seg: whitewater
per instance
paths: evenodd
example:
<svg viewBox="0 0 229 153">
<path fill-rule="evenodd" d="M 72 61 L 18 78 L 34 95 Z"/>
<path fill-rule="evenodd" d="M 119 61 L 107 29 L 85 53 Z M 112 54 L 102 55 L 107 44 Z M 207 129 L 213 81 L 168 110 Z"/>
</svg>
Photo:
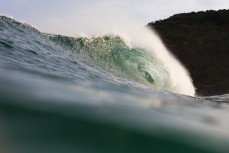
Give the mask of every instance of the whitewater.
<svg viewBox="0 0 229 153">
<path fill-rule="evenodd" d="M 195 88 L 188 72 L 176 58 L 170 53 L 156 34 L 145 27 L 134 31 L 121 31 L 111 32 L 99 35 L 78 37 L 74 37 L 43 33 L 27 24 L 21 23 L 5 16 L 0 16 L 0 137 L 0 141 L 5 142 L 0 144 L 0 151 L 23 153 L 54 152 L 86 152 L 141 152 L 141 148 L 148 152 L 167 152 L 172 149 L 175 153 L 184 152 L 201 152 L 228 153 L 229 135 L 228 130 L 229 126 L 228 115 L 229 94 L 204 97 L 195 96 Z M 166 144 L 166 149 L 162 146 Z"/>
</svg>

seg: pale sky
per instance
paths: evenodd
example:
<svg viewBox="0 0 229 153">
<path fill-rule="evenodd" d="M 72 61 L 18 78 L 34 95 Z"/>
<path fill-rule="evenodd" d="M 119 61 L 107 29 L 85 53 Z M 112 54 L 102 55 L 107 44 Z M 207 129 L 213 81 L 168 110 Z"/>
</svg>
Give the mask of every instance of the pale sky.
<svg viewBox="0 0 229 153">
<path fill-rule="evenodd" d="M 111 26 L 116 25 L 120 26 L 124 25 L 129 26 L 126 21 L 129 20 L 136 23 L 140 26 L 143 26 L 152 21 L 155 21 L 160 19 L 164 19 L 177 13 L 183 13 L 187 12 L 207 10 L 211 9 L 215 10 L 222 9 L 229 9 L 229 0 L 0 0 L 0 14 L 11 16 L 17 20 L 27 23 L 35 27 L 44 32 L 53 33 L 68 34 L 73 35 L 82 32 L 82 33 L 87 32 L 94 28 L 101 29 Z"/>
</svg>

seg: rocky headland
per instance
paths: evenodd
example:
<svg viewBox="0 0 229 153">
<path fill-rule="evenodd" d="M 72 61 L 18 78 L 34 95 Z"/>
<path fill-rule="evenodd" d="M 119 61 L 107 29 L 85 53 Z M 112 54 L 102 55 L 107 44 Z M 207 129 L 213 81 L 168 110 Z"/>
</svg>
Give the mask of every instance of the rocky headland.
<svg viewBox="0 0 229 153">
<path fill-rule="evenodd" d="M 229 10 L 221 10 L 217 11 L 209 10 L 211 11 L 206 11 L 177 14 L 172 16 L 167 19 L 149 23 L 148 26 L 156 31 L 162 39 L 166 46 L 181 62 L 188 70 L 193 80 L 194 84 L 197 89 L 197 95 L 212 95 L 229 93 Z"/>
</svg>

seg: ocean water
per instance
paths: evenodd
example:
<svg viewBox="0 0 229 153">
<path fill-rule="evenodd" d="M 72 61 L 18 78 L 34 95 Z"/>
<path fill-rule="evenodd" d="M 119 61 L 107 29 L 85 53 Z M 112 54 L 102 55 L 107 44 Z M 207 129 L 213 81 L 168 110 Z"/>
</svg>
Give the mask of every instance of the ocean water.
<svg viewBox="0 0 229 153">
<path fill-rule="evenodd" d="M 171 56 L 163 51 L 163 47 L 154 47 L 154 52 L 150 52 L 150 47 L 144 47 L 144 44 L 134 46 L 121 35 L 112 34 L 90 37 L 71 37 L 59 35 L 47 34 L 41 32 L 27 24 L 23 24 L 5 16 L 0 16 L 0 152 L 7 153 L 92 153 L 145 153 L 149 152 L 164 153 L 170 152 L 179 153 L 229 153 L 229 147 L 229 94 L 200 97 L 195 95 L 191 79 L 185 69 Z"/>
</svg>

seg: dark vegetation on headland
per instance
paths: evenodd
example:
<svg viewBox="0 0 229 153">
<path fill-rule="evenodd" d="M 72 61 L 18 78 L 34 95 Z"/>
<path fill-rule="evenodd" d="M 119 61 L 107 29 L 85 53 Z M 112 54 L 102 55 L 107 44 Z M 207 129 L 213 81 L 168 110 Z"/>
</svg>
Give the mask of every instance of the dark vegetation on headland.
<svg viewBox="0 0 229 153">
<path fill-rule="evenodd" d="M 166 46 L 184 65 L 188 69 L 193 80 L 194 84 L 197 89 L 197 95 L 209 95 L 229 93 L 229 10 L 221 10 L 217 11 L 209 10 L 211 11 L 206 11 L 177 14 L 167 19 L 149 23 L 148 25 L 152 28 L 159 34 Z"/>
</svg>

